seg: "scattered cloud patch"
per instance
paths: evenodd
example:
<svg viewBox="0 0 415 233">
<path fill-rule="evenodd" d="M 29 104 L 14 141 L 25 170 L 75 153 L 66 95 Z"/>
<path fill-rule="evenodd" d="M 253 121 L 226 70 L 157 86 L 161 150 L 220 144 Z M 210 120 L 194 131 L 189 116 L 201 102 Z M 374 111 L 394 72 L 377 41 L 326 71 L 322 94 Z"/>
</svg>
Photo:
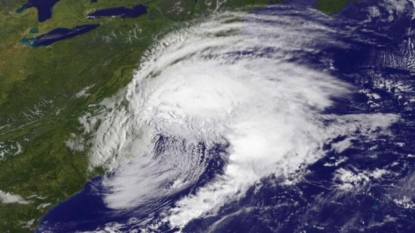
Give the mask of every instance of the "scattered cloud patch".
<svg viewBox="0 0 415 233">
<path fill-rule="evenodd" d="M 85 142 L 83 138 L 84 137 L 76 136 L 75 134 L 71 134 L 71 138 L 66 141 L 65 145 L 70 149 L 75 152 L 80 152 L 85 150 Z"/>
<path fill-rule="evenodd" d="M 6 204 L 16 203 L 17 204 L 28 204 L 29 202 L 25 200 L 25 199 L 20 196 L 19 195 L 6 192 L 0 190 L 0 202 Z"/>
<path fill-rule="evenodd" d="M 81 97 L 85 98 L 91 95 L 88 93 L 87 93 L 90 89 L 94 87 L 96 85 L 91 85 L 89 86 L 88 86 L 83 89 L 77 93 L 76 93 L 75 97 L 78 98 L 83 98 Z"/>
<path fill-rule="evenodd" d="M 383 176 L 389 174 L 389 171 L 382 169 L 376 169 L 372 171 L 360 171 L 356 169 L 350 170 L 345 169 L 340 167 L 336 172 L 333 180 L 337 189 L 344 191 L 359 191 L 367 187 L 373 180 L 377 180 L 382 179 Z"/>
</svg>

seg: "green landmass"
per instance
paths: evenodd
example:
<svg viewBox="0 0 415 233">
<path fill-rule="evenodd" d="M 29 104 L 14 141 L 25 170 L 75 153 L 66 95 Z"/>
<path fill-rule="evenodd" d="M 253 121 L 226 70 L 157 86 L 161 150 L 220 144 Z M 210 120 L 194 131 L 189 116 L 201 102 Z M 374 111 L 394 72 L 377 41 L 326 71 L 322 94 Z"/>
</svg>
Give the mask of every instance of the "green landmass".
<svg viewBox="0 0 415 233">
<path fill-rule="evenodd" d="M 330 15 L 338 12 L 346 6 L 350 1 L 351 0 L 318 0 L 317 5 L 317 9 L 318 9 L 323 12 Z M 358 0 L 354 0 L 352 1 L 356 1 Z"/>
<path fill-rule="evenodd" d="M 88 179 L 103 172 L 97 171 L 87 172 L 87 151 L 74 152 L 64 144 L 73 138 L 72 134 L 81 135 L 82 131 L 77 119 L 87 111 L 90 104 L 98 103 L 104 98 L 112 95 L 131 80 L 133 71 L 138 65 L 139 58 L 154 40 L 155 36 L 163 33 L 183 21 L 204 13 L 209 10 L 207 6 L 199 7 L 206 2 L 189 0 L 155 1 L 120 0 L 121 1 L 101 0 L 93 4 L 85 0 L 62 0 L 55 4 L 53 18 L 42 23 L 37 23 L 37 12 L 33 7 L 18 14 L 14 11 L 26 2 L 21 1 L 3 2 L 0 12 L 0 105 L 0 140 L 6 153 L 5 157 L 0 163 L 0 190 L 20 195 L 27 200 L 30 204 L 0 204 L 0 232 L 31 232 L 42 215 L 52 206 L 79 191 Z M 22 38 L 45 33 L 57 27 L 73 27 L 78 24 L 101 23 L 97 29 L 74 38 L 58 42 L 50 46 L 34 48 L 25 45 L 20 42 Z M 98 9 L 119 6 L 132 6 L 141 3 L 148 5 L 149 14 L 131 19 L 105 18 L 91 20 L 84 18 L 88 13 Z M 76 98 L 77 93 L 89 86 L 89 96 Z M 265 0 L 251 1 L 245 3 L 264 4 Z M 23 150 L 18 153 L 18 144 Z M 209 8 L 214 9 L 214 4 Z"/>
<path fill-rule="evenodd" d="M 0 191 L 18 194 L 30 203 L 24 204 L 10 204 L 0 203 L 0 232 L 20 233 L 33 231 L 41 217 L 52 207 L 80 190 L 87 180 L 94 176 L 105 173 L 100 169 L 88 172 L 88 148 L 79 151 L 69 149 L 65 143 L 82 139 L 83 130 L 79 123 L 78 118 L 90 110 L 92 105 L 114 94 L 131 80 L 133 71 L 138 65 L 139 58 L 157 37 L 180 25 L 184 21 L 204 15 L 216 8 L 216 1 L 208 0 L 117 0 L 100 0 L 96 3 L 92 3 L 88 0 L 61 0 L 54 6 L 52 19 L 41 23 L 37 22 L 37 12 L 35 8 L 27 9 L 20 13 L 15 11 L 27 1 L 23 0 L 0 0 Z M 58 27 L 71 28 L 79 24 L 101 23 L 100 27 L 88 33 L 69 39 L 58 42 L 50 46 L 33 48 L 22 43 L 22 38 L 32 38 Z M 87 14 L 98 9 L 120 6 L 133 6 L 141 3 L 148 6 L 148 14 L 135 18 L 113 18 L 85 19 Z M 249 5 L 267 4 L 270 0 L 230 0 L 220 7 L 241 7 Z M 320 0 L 318 7 L 328 13 L 337 11 L 341 4 L 331 4 L 336 1 Z"/>
</svg>

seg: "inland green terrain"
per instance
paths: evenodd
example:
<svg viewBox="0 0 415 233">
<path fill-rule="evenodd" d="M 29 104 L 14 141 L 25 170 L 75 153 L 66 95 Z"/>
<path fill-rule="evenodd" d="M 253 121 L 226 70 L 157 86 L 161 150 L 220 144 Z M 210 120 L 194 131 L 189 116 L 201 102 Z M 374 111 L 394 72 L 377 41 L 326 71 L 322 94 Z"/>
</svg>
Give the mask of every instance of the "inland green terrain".
<svg viewBox="0 0 415 233">
<path fill-rule="evenodd" d="M 88 140 L 79 122 L 79 118 L 105 98 L 113 95 L 131 80 L 133 70 L 137 68 L 140 57 L 147 48 L 159 37 L 187 21 L 207 14 L 216 9 L 219 1 L 221 9 L 232 8 L 242 8 L 249 5 L 264 5 L 277 2 L 266 0 L 231 0 L 225 1 L 207 0 L 100 0 L 93 2 L 86 0 L 61 0 L 54 4 L 52 18 L 38 23 L 38 13 L 35 8 L 19 9 L 28 0 L 0 0 L 0 232 L 33 232 L 40 218 L 52 207 L 80 190 L 87 180 L 96 175 L 106 173 L 101 168 L 93 171 L 88 170 L 88 147 L 78 142 Z M 87 33 L 46 46 L 30 46 L 29 40 L 59 27 L 70 28 L 86 24 L 100 24 L 99 27 Z M 95 10 L 119 6 L 132 7 L 138 4 L 145 4 L 148 13 L 135 18 L 126 18 L 108 17 L 89 19 L 86 16 Z M 335 13 L 347 4 L 348 0 L 320 0 L 316 6 L 328 14 Z"/>
</svg>

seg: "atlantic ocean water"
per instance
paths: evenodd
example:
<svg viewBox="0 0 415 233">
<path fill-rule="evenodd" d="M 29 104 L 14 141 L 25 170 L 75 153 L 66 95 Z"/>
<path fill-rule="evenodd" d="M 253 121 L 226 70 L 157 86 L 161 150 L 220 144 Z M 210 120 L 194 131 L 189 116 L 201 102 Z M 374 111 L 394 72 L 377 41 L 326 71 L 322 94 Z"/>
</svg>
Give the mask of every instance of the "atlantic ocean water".
<svg viewBox="0 0 415 233">
<path fill-rule="evenodd" d="M 206 39 L 199 30 L 173 33 L 162 48 L 155 47 L 128 88 L 122 100 L 114 99 L 111 112 L 102 113 L 102 132 L 115 132 L 113 136 L 100 136 L 100 130 L 95 134 L 92 158 L 109 158 L 105 160 L 90 160 L 101 167 L 110 164 L 108 176 L 91 179 L 79 193 L 59 204 L 44 216 L 36 232 L 305 232 L 415 232 L 415 202 L 415 121 L 414 116 L 415 102 L 414 5 L 412 1 L 362 1 L 350 5 L 334 16 L 327 16 L 301 3 L 270 6 L 244 14 L 227 12 L 206 20 Z M 131 105 L 127 112 L 122 107 L 126 100 Z M 117 162 L 113 158 L 111 153 L 117 154 Z M 235 18 L 242 22 L 234 25 Z"/>
</svg>

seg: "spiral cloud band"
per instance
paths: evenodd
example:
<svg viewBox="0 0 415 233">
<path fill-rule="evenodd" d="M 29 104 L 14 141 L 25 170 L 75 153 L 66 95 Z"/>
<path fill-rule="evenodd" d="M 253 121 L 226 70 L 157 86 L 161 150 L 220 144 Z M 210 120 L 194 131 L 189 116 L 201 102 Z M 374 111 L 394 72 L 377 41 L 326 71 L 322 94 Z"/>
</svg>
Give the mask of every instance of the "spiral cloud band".
<svg viewBox="0 0 415 233">
<path fill-rule="evenodd" d="M 140 206 L 163 212 L 159 222 L 151 225 L 155 230 L 158 225 L 167 223 L 172 227 L 182 228 L 192 220 L 214 214 L 224 204 L 242 197 L 247 190 L 262 178 L 270 176 L 281 178 L 288 185 L 300 179 L 304 167 L 317 161 L 325 155 L 324 145 L 334 139 L 340 137 L 369 136 L 386 130 L 389 125 L 398 120 L 397 116 L 389 114 L 359 115 L 342 115 L 328 114 L 326 110 L 335 104 L 334 99 L 345 98 L 352 92 L 353 87 L 325 73 L 306 65 L 301 59 L 305 56 L 316 53 L 321 46 L 348 46 L 336 40 L 337 32 L 328 26 L 329 19 L 314 10 L 298 11 L 279 6 L 277 10 L 270 8 L 249 14 L 236 12 L 221 12 L 168 34 L 147 51 L 130 84 L 116 96 L 103 102 L 104 110 L 98 114 L 86 116 L 84 120 L 85 128 L 93 134 L 90 167 L 103 166 L 113 172 L 103 182 L 107 190 L 104 199 L 107 206 L 116 210 L 132 209 Z M 193 187 L 207 171 L 208 163 L 216 158 L 224 162 L 223 168 L 201 186 L 196 187 L 172 203 L 168 203 L 169 197 Z M 222 148 L 220 153 L 201 152 L 201 146 L 211 151 L 216 145 L 229 145 Z M 310 13 L 319 20 L 307 20 Z"/>
</svg>

